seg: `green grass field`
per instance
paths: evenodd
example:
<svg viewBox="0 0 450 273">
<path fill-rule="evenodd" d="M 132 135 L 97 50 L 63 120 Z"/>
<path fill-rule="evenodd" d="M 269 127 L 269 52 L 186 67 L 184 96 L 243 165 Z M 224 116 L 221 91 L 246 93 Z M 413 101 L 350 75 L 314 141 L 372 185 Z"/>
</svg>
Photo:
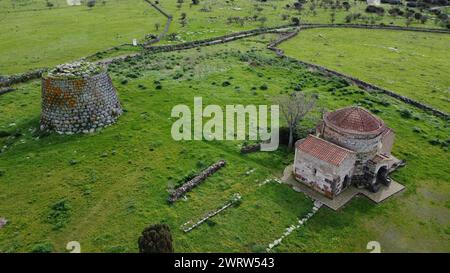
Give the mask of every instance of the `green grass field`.
<svg viewBox="0 0 450 273">
<path fill-rule="evenodd" d="M 273 102 L 277 96 L 291 92 L 296 85 L 301 85 L 304 92 L 319 94 L 319 106 L 330 110 L 358 103 L 379 115 L 397 133 L 393 154 L 407 162 L 407 166 L 396 172 L 392 178 L 406 186 L 406 191 L 378 205 L 359 197 L 338 213 L 324 208 L 303 227 L 289 236 L 275 251 L 288 252 L 367 252 L 366 246 L 369 241 L 379 241 L 383 251 L 449 251 L 450 219 L 448 158 L 448 148 L 444 147 L 449 135 L 448 123 L 384 95 L 367 93 L 353 86 L 347 86 L 337 79 L 323 78 L 295 64 L 279 59 L 265 47 L 273 35 L 264 36 L 201 49 L 153 55 L 111 66 L 110 72 L 126 112 L 115 125 L 92 135 L 61 136 L 55 135 L 38 137 L 32 133 L 39 127 L 40 105 L 40 81 L 18 85 L 19 90 L 2 96 L 0 100 L 0 130 L 17 133 L 12 137 L 0 138 L 0 147 L 7 146 L 0 155 L 0 215 L 11 221 L 0 233 L 0 252 L 29 252 L 41 244 L 51 245 L 54 251 L 63 252 L 68 241 L 80 241 L 83 252 L 137 252 L 137 237 L 147 224 L 165 222 L 172 228 L 176 252 L 257 252 L 262 250 L 312 208 L 311 200 L 283 185 L 274 183 L 258 186 L 265 179 L 279 176 L 286 165 L 292 161 L 293 155 L 282 148 L 274 153 L 239 154 L 240 142 L 174 142 L 170 135 L 172 107 L 180 103 L 192 105 L 194 96 L 202 96 L 205 104 L 265 104 Z M 168 185 L 178 181 L 191 170 L 198 170 L 219 159 L 226 159 L 229 164 L 187 195 L 188 199 L 169 206 L 166 202 Z M 221 205 L 235 192 L 240 192 L 243 198 L 240 206 L 229 209 L 187 235 L 179 229 L 183 223 Z M 55 212 L 51 206 L 64 199 L 65 210 Z M 412 114 L 411 118 L 401 117 L 405 110 Z M 162 89 L 157 91 L 155 81 L 160 81 Z M 265 91 L 258 88 L 265 83 L 269 88 Z M 132 72 L 138 78 L 126 78 Z M 251 169 L 256 171 L 249 175 L 244 174 Z M 232 85 L 222 87 L 226 80 Z M 73 159 L 77 164 L 68 164 Z"/>
<path fill-rule="evenodd" d="M 450 35 L 381 30 L 341 29 L 313 29 L 300 32 L 298 36 L 280 45 L 287 55 L 312 63 L 318 64 L 393 91 L 424 103 L 450 114 L 450 78 L 446 75 L 450 74 Z"/>
<path fill-rule="evenodd" d="M 65 0 L 49 0 L 54 6 L 47 9 L 45 0 L 1 0 L 0 5 L 0 25 L 3 29 L 0 33 L 0 75 L 19 73 L 32 69 L 51 66 L 85 57 L 108 48 L 131 42 L 134 37 L 141 41 L 148 33 L 159 34 L 162 30 L 166 19 L 142 0 L 115 0 L 97 1 L 97 5 L 91 9 L 85 6 L 68 6 Z M 178 8 L 176 0 L 160 1 L 159 7 L 175 17 L 169 32 L 177 35 L 177 41 L 164 40 L 160 43 L 177 43 L 227 34 L 233 32 L 267 26 L 275 26 L 290 23 L 293 17 L 297 17 L 306 23 L 331 23 L 331 9 L 323 9 L 318 4 L 314 13 L 310 8 L 313 3 L 307 3 L 302 11 L 285 8 L 287 4 L 292 4 L 292 0 L 272 0 L 265 2 L 253 0 L 226 1 L 210 0 L 202 0 L 201 4 L 192 6 L 187 0 Z M 370 15 L 363 12 L 366 6 L 365 2 L 353 2 L 349 12 L 342 9 L 336 10 L 335 23 L 344 23 L 346 14 L 355 13 L 362 13 L 363 17 L 351 23 L 365 23 L 405 25 L 405 19 L 400 17 Z M 431 16 L 424 25 L 417 21 L 412 22 L 412 26 L 425 27 L 438 27 Z M 182 25 L 180 19 L 182 12 L 187 15 L 186 26 Z M 228 23 L 228 18 L 239 17 L 241 21 Z M 155 25 L 159 23 L 160 27 L 156 29 Z"/>
</svg>

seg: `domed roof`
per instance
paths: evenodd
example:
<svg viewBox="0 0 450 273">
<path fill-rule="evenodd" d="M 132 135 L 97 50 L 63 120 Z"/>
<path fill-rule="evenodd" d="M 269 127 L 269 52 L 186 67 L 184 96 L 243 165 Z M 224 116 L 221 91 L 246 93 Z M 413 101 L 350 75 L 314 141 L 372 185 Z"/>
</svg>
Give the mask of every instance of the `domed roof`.
<svg viewBox="0 0 450 273">
<path fill-rule="evenodd" d="M 369 134 L 380 133 L 385 129 L 384 122 L 380 119 L 365 109 L 360 107 L 346 107 L 348 108 L 343 108 L 330 113 L 327 113 L 324 118 L 325 123 L 335 128 L 336 129 L 348 132 L 360 134 Z"/>
</svg>

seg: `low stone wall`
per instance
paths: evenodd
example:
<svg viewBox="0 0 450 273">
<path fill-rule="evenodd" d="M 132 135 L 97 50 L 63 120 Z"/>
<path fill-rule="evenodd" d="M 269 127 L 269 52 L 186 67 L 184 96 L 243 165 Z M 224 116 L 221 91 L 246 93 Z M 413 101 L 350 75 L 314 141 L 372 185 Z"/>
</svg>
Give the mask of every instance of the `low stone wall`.
<svg viewBox="0 0 450 273">
<path fill-rule="evenodd" d="M 396 93 L 386 89 L 377 86 L 358 79 L 344 74 L 327 68 L 316 64 L 312 64 L 289 57 L 284 57 L 291 60 L 309 68 L 313 69 L 326 76 L 334 76 L 339 77 L 344 79 L 348 82 L 354 84 L 363 89 L 370 92 L 380 92 L 411 105 L 416 107 L 420 109 L 431 113 L 436 116 L 446 119 L 449 119 L 449 114 L 446 113 L 432 107 Z"/>
<path fill-rule="evenodd" d="M 238 32 L 226 35 L 211 38 L 207 39 L 199 40 L 188 42 L 171 45 L 167 45 L 155 46 L 146 47 L 146 52 L 156 53 L 157 52 L 164 52 L 180 50 L 184 49 L 188 49 L 197 47 L 214 45 L 229 42 L 240 39 L 274 31 L 275 30 L 279 30 L 293 27 L 295 25 L 290 24 L 282 26 L 267 28 L 261 28 L 245 31 Z"/>
<path fill-rule="evenodd" d="M 344 74 L 319 65 L 305 62 L 291 57 L 285 56 L 283 51 L 275 46 L 283 42 L 296 36 L 300 30 L 309 28 L 328 27 L 337 27 L 360 28 L 387 29 L 403 30 L 428 32 L 445 33 L 450 34 L 450 31 L 438 29 L 428 29 L 404 27 L 367 25 L 340 25 L 342 24 L 328 25 L 312 24 L 310 25 L 302 25 L 301 28 L 290 34 L 282 36 L 278 39 L 267 46 L 268 49 L 275 51 L 278 56 L 285 58 L 293 62 L 299 63 L 299 64 L 308 68 L 313 69 L 326 76 L 333 76 L 345 79 L 348 83 L 354 84 L 363 89 L 369 92 L 380 92 L 430 113 L 434 115 L 445 119 L 449 119 L 449 114 L 417 101 L 389 90 L 377 86 Z"/>
<path fill-rule="evenodd" d="M 156 5 L 150 1 L 146 0 L 145 1 L 149 4 L 164 16 L 167 18 L 165 26 L 163 32 L 156 38 L 148 41 L 143 44 L 144 48 L 145 47 L 158 42 L 166 35 L 170 27 L 173 17 L 172 15 L 168 14 L 161 9 Z"/>
<path fill-rule="evenodd" d="M 4 88 L 0 88 L 0 95 L 2 95 L 16 90 L 16 89 L 8 87 Z"/>
<path fill-rule="evenodd" d="M 122 109 L 117 96 L 116 91 L 109 76 L 106 72 L 102 72 L 93 76 L 73 79 L 44 77 L 42 80 L 42 103 L 41 130 L 48 130 L 66 134 L 81 133 L 88 133 L 115 123 L 117 119 L 122 113 Z"/>
<path fill-rule="evenodd" d="M 424 32 L 435 33 L 450 34 L 450 30 L 445 29 L 427 28 L 405 27 L 400 26 L 382 25 L 359 24 L 302 24 L 300 25 L 301 29 L 322 28 L 352 28 L 373 29 L 396 30 L 407 31 Z"/>
<path fill-rule="evenodd" d="M 14 84 L 27 82 L 28 81 L 36 79 L 39 79 L 42 75 L 44 73 L 47 71 L 47 68 L 40 68 L 42 69 L 38 69 L 31 71 L 25 73 L 7 76 L 1 78 L 0 83 L 0 87 L 8 87 Z"/>
<path fill-rule="evenodd" d="M 298 35 L 299 31 L 298 27 L 295 31 L 289 32 L 284 35 L 280 36 L 281 37 L 271 43 L 267 46 L 268 49 L 274 51 L 277 55 L 278 56 L 284 56 L 284 51 L 276 47 L 283 42 L 292 38 Z"/>
<path fill-rule="evenodd" d="M 168 199 L 168 203 L 173 203 L 190 191 L 195 187 L 199 185 L 200 183 L 204 181 L 210 176 L 226 165 L 226 161 L 225 160 L 221 160 L 216 163 L 210 166 L 195 177 L 178 188 L 172 193 L 170 195 Z"/>
<path fill-rule="evenodd" d="M 246 146 L 243 146 L 240 151 L 243 154 L 245 154 L 257 152 L 261 151 L 261 144 L 259 143 L 257 144 L 250 145 Z"/>
</svg>

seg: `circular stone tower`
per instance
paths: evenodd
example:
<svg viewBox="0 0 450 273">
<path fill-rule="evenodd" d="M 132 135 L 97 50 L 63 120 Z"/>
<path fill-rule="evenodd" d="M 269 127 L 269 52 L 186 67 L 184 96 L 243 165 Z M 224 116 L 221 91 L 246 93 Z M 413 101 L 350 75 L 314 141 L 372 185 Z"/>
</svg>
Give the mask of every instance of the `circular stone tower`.
<svg viewBox="0 0 450 273">
<path fill-rule="evenodd" d="M 61 65 L 50 71 L 47 75 L 43 76 L 42 83 L 42 103 L 41 130 L 46 130 L 55 131 L 61 134 L 88 133 L 115 123 L 118 118 L 122 113 L 122 109 L 110 77 L 102 67 L 86 62 L 77 62 L 77 63 Z"/>
</svg>

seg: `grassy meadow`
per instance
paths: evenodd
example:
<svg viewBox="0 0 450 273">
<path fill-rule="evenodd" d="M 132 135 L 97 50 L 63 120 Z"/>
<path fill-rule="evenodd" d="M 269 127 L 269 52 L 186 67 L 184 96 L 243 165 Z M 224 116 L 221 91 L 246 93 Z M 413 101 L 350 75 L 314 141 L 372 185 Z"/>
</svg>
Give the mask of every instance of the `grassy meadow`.
<svg viewBox="0 0 450 273">
<path fill-rule="evenodd" d="M 172 107 L 180 103 L 192 106 L 194 96 L 202 96 L 204 104 L 266 104 L 274 102 L 275 98 L 299 88 L 304 92 L 319 94 L 318 106 L 303 125 L 311 128 L 322 108 L 330 110 L 356 104 L 364 106 L 381 117 L 397 133 L 393 153 L 407 162 L 407 166 L 397 171 L 392 178 L 406 186 L 406 191 L 379 205 L 374 204 L 364 198 L 358 198 L 337 213 L 323 207 L 303 228 L 290 235 L 275 251 L 286 252 L 367 252 L 366 246 L 369 241 L 379 241 L 383 251 L 449 251 L 450 219 L 448 153 L 449 128 L 446 122 L 384 95 L 367 93 L 338 79 L 325 78 L 295 64 L 276 57 L 265 45 L 276 36 L 265 35 L 221 45 L 177 52 L 151 55 L 110 66 L 109 70 L 123 106 L 126 111 L 117 124 L 91 135 L 62 136 L 37 134 L 40 112 L 40 81 L 18 85 L 19 90 L 2 96 L 0 100 L 0 131 L 12 132 L 12 136 L 0 138 L 0 196 L 0 215 L 11 221 L 0 233 L 0 252 L 30 252 L 44 248 L 63 253 L 68 241 L 79 241 L 83 252 L 137 252 L 137 238 L 147 224 L 162 222 L 171 226 L 176 252 L 260 252 L 312 208 L 312 201 L 284 185 L 273 182 L 261 185 L 263 181 L 280 176 L 285 166 L 291 163 L 293 155 L 281 147 L 278 152 L 243 155 L 239 153 L 241 141 L 210 142 L 189 141 L 177 142 L 171 139 L 170 131 L 173 120 L 170 116 Z M 188 194 L 188 198 L 173 205 L 167 205 L 168 188 L 192 171 L 197 171 L 220 159 L 226 159 L 228 165 Z M 242 194 L 242 202 L 238 207 L 230 208 L 188 234 L 183 233 L 180 228 L 182 224 L 220 206 L 235 192 Z"/>
<path fill-rule="evenodd" d="M 446 35 L 398 31 L 382 30 L 340 29 L 313 29 L 302 31 L 294 38 L 280 45 L 287 55 L 308 62 L 318 64 L 393 91 L 429 105 L 450 114 L 450 78 L 446 75 L 450 74 L 450 36 Z"/>
<path fill-rule="evenodd" d="M 97 1 L 96 7 L 78 6 L 68 6 L 65 0 L 48 0 L 53 6 L 48 8 L 45 0 L 0 0 L 0 25 L 3 29 L 0 33 L 0 75 L 8 75 L 42 67 L 49 67 L 81 58 L 109 48 L 132 42 L 134 38 L 142 41 L 146 34 L 160 34 L 167 19 L 142 0 L 115 0 Z M 287 9 L 286 5 L 292 5 L 293 0 L 272 0 L 264 2 L 255 0 L 237 0 L 233 1 L 201 0 L 199 5 L 190 5 L 191 1 L 186 0 L 179 6 L 176 0 L 162 0 L 158 5 L 166 12 L 173 15 L 174 19 L 169 31 L 173 38 L 161 41 L 161 43 L 177 43 L 227 34 L 234 32 L 267 26 L 275 26 L 290 23 L 293 17 L 298 17 L 303 23 L 345 23 L 345 17 L 350 14 L 361 13 L 361 17 L 351 23 L 364 23 L 398 25 L 405 25 L 405 18 L 387 15 L 381 16 L 365 13 L 366 3 L 355 0 L 348 11 L 341 7 L 333 11 L 329 7 L 321 5 L 322 1 L 307 2 L 301 11 L 291 8 Z M 434 23 L 433 15 L 429 15 L 430 19 L 423 24 L 416 20 L 411 22 L 411 26 L 426 27 L 440 27 Z M 117 52 L 125 54 L 131 50 L 127 47 Z M 187 16 L 184 24 L 181 19 L 182 13 Z M 331 21 L 332 12 L 335 19 Z M 383 5 L 387 10 L 389 5 Z M 135 48 L 130 51 L 140 50 Z"/>
</svg>

